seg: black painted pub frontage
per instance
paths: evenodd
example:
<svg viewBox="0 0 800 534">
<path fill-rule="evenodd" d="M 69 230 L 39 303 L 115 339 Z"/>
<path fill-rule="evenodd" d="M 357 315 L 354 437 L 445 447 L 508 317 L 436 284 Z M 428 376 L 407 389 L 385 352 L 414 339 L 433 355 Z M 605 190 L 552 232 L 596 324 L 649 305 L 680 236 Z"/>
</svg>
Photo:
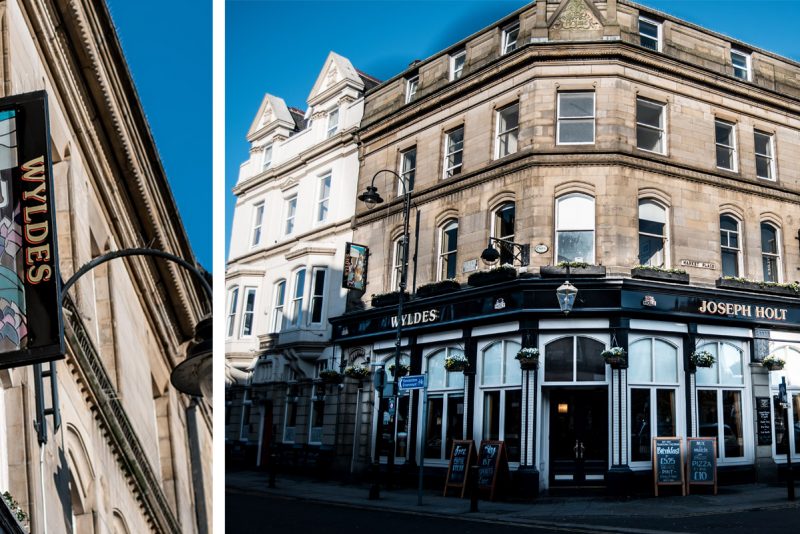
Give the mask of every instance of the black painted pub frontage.
<svg viewBox="0 0 800 534">
<path fill-rule="evenodd" d="M 408 301 L 404 310 L 401 363 L 409 365 L 411 374 L 428 374 L 425 411 L 420 391 L 402 392 L 395 405 L 389 398 L 378 398 L 371 405 L 369 459 L 385 462 L 391 446 L 397 464 L 417 465 L 422 454 L 427 467 L 446 469 L 453 440 L 504 440 L 513 481 L 532 494 L 559 486 L 600 487 L 638 482 L 640 487 L 652 486 L 652 443 L 655 436 L 716 437 L 719 482 L 774 481 L 784 472 L 788 453 L 800 464 L 800 298 L 781 288 L 712 288 L 626 278 L 570 278 L 578 290 L 573 309 L 567 316 L 559 308 L 556 290 L 565 280 L 530 277 Z M 344 365 L 384 365 L 385 376 L 395 357 L 396 306 L 387 306 L 352 312 L 331 320 L 336 346 Z M 539 369 L 523 370 L 515 356 L 523 346 L 539 349 Z M 627 368 L 611 368 L 600 354 L 612 346 L 627 350 Z M 710 368 L 694 367 L 690 355 L 698 350 L 713 354 L 715 362 Z M 446 371 L 445 358 L 464 354 L 469 363 L 465 371 Z M 782 370 L 770 371 L 760 362 L 774 354 L 787 362 Z M 778 403 L 779 383 L 786 377 L 789 410 L 782 409 Z"/>
</svg>

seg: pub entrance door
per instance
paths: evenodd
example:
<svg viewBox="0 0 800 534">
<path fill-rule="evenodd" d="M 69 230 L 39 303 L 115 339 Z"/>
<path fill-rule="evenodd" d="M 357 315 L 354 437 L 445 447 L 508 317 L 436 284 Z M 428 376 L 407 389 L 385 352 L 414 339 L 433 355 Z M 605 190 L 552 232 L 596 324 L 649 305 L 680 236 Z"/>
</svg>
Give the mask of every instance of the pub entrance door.
<svg viewBox="0 0 800 534">
<path fill-rule="evenodd" d="M 554 388 L 550 390 L 549 431 L 549 469 L 551 486 L 602 486 L 605 473 L 608 467 L 608 394 L 606 386 L 601 388 Z"/>
</svg>

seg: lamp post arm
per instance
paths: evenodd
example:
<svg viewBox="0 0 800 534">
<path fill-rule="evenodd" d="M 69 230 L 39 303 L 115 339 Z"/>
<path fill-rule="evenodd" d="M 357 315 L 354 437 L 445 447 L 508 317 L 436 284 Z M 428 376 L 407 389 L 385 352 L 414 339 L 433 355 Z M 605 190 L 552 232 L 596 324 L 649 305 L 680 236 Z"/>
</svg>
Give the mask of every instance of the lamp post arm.
<svg viewBox="0 0 800 534">
<path fill-rule="evenodd" d="M 113 259 L 131 256 L 146 256 L 159 257 L 174 262 L 188 270 L 199 280 L 209 299 L 213 299 L 213 289 L 203 273 L 195 266 L 183 259 L 170 253 L 155 249 L 143 248 L 131 248 L 116 251 L 112 251 L 97 257 L 85 264 L 68 279 L 62 286 L 59 300 L 62 306 L 65 297 L 69 289 L 76 283 L 78 279 L 91 270 L 100 265 Z"/>
<path fill-rule="evenodd" d="M 404 188 L 405 194 L 409 193 L 409 185 L 407 180 L 401 175 L 396 172 L 389 169 L 381 169 L 374 174 L 371 181 L 371 187 L 374 187 L 375 181 L 378 176 L 382 173 L 388 173 L 393 175 L 400 180 Z"/>
</svg>

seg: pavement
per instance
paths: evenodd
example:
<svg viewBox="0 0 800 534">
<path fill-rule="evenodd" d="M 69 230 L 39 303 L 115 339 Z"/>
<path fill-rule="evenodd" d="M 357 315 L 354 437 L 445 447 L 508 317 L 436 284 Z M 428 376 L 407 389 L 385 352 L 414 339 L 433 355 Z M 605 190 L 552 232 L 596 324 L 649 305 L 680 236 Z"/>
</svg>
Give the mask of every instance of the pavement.
<svg viewBox="0 0 800 534">
<path fill-rule="evenodd" d="M 275 489 L 269 488 L 268 473 L 256 471 L 234 471 L 226 473 L 226 493 L 230 496 L 235 493 L 268 496 L 331 504 L 362 509 L 371 509 L 411 514 L 537 526 L 557 526 L 561 529 L 572 527 L 585 530 L 589 525 L 594 532 L 655 533 L 663 534 L 664 530 L 620 526 L 620 524 L 652 524 L 653 519 L 678 519 L 717 514 L 734 514 L 743 512 L 800 509 L 800 500 L 788 502 L 786 486 L 759 484 L 736 485 L 719 487 L 717 496 L 710 493 L 669 496 L 624 498 L 600 496 L 541 496 L 529 502 L 501 502 L 479 501 L 478 512 L 470 513 L 470 501 L 453 496 L 443 497 L 441 491 L 423 490 L 422 506 L 418 505 L 418 492 L 414 489 L 407 488 L 381 489 L 379 500 L 367 500 L 369 487 L 365 484 L 350 484 L 286 475 L 277 477 Z"/>
</svg>

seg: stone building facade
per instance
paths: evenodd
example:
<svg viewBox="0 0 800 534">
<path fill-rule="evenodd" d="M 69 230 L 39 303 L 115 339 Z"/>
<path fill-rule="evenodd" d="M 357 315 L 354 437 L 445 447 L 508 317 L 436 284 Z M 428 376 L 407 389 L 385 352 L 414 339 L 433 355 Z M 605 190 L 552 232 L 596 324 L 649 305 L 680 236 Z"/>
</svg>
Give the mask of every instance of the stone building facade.
<svg viewBox="0 0 800 534">
<path fill-rule="evenodd" d="M 170 373 L 184 358 L 196 324 L 212 309 L 198 282 L 179 266 L 142 257 L 108 262 L 84 275 L 69 291 L 64 302 L 65 358 L 43 368 L 55 374 L 44 377 L 41 398 L 37 391 L 33 365 L 0 370 L 0 490 L 9 492 L 27 517 L 22 523 L 28 532 L 132 533 L 155 532 L 209 532 L 212 516 L 211 498 L 212 432 L 210 406 L 177 391 L 170 383 Z M 0 2 L 1 95 L 5 97 L 44 90 L 48 97 L 50 139 L 61 275 L 66 280 L 88 261 L 108 251 L 149 246 L 195 261 L 105 2 L 13 0 Z M 19 523 L 3 522 L 3 531 L 21 532 Z M 37 412 L 38 400 L 52 413 Z"/>
<path fill-rule="evenodd" d="M 385 457 L 392 447 L 398 464 L 414 465 L 424 453 L 426 466 L 446 468 L 453 439 L 504 440 L 515 478 L 536 492 L 558 485 L 601 485 L 650 475 L 653 436 L 716 437 L 721 480 L 773 479 L 782 472 L 788 450 L 800 455 L 800 434 L 791 431 L 800 417 L 800 298 L 799 287 L 800 171 L 793 163 L 800 154 L 800 64 L 629 1 L 563 0 L 532 4 L 386 81 L 366 95 L 360 133 L 358 191 L 363 191 L 380 168 L 403 172 L 406 155 L 413 151 L 415 163 L 409 273 L 411 299 L 401 347 L 412 374 L 429 373 L 427 421 L 418 394 L 402 395 L 392 407 L 365 382 L 346 384 L 345 393 L 375 400 L 345 412 L 337 442 L 353 459 L 353 468 Z M 354 241 L 370 246 L 370 272 L 365 296 L 393 291 L 401 263 L 402 203 L 392 178 L 375 184 L 386 202 L 372 211 L 356 205 Z M 394 361 L 394 307 L 371 306 L 331 319 L 344 365 L 387 365 Z M 501 261 L 514 264 L 513 275 L 472 277 L 484 267 L 480 258 L 491 237 L 531 246 L 528 266 L 501 249 Z M 568 317 L 560 309 L 555 290 L 567 280 L 579 290 Z M 523 347 L 539 350 L 539 369 L 521 371 L 514 355 Z M 610 369 L 600 354 L 613 346 L 627 351 L 627 369 Z M 463 354 L 470 364 L 464 373 L 443 371 L 444 358 Z M 789 385 L 788 414 L 772 401 L 784 375 Z M 708 369 L 694 367 L 692 353 L 710 351 L 717 361 Z M 770 354 L 787 360 L 783 371 L 768 372 L 762 362 Z M 770 424 L 759 433 L 755 418 L 764 412 Z M 427 285 L 453 278 L 461 289 L 446 285 Z"/>
<path fill-rule="evenodd" d="M 358 169 L 357 145 L 353 136 L 363 115 L 363 93 L 378 82 L 355 69 L 348 59 L 330 52 L 310 93 L 305 111 L 288 107 L 282 98 L 266 94 L 246 138 L 251 143 L 250 158 L 242 164 L 234 193 L 237 197 L 226 276 L 226 358 L 239 378 L 226 389 L 226 441 L 233 463 L 244 458 L 248 465 L 264 465 L 262 458 L 275 440 L 290 447 L 318 449 L 332 446 L 336 414 L 338 389 L 327 390 L 318 380 L 320 371 L 333 368 L 334 360 L 328 318 L 344 313 L 346 292 L 341 288 L 345 244 L 352 239 L 351 218 L 354 212 Z"/>
</svg>

